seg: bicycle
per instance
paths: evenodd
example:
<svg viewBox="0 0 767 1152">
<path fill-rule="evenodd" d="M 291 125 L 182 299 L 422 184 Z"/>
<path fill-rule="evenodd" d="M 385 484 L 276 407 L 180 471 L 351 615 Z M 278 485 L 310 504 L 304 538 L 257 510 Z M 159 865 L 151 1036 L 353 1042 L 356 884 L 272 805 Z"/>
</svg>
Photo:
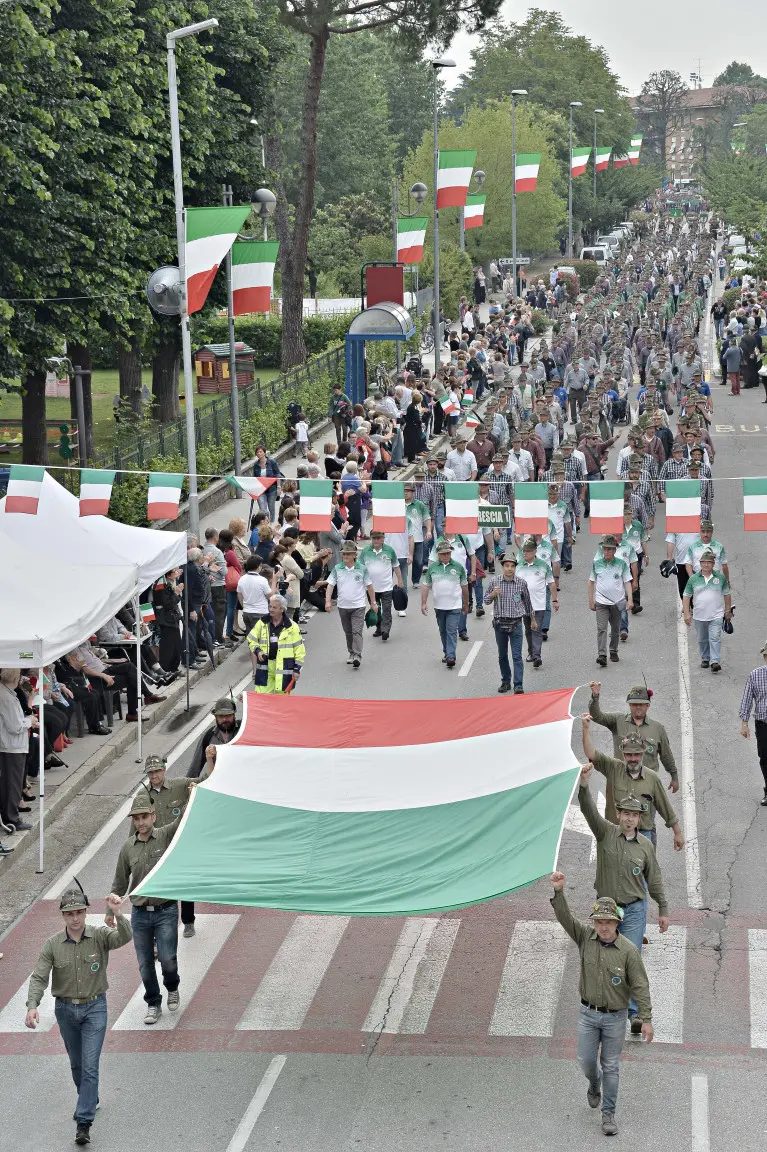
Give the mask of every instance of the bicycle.
<svg viewBox="0 0 767 1152">
<path fill-rule="evenodd" d="M 390 383 L 389 375 L 387 365 L 383 362 L 379 362 L 375 368 L 375 376 L 377 388 L 381 390 L 385 393 Z"/>
<path fill-rule="evenodd" d="M 434 338 L 432 328 L 427 328 L 422 332 L 420 345 L 421 351 L 428 353 L 434 350 Z"/>
</svg>

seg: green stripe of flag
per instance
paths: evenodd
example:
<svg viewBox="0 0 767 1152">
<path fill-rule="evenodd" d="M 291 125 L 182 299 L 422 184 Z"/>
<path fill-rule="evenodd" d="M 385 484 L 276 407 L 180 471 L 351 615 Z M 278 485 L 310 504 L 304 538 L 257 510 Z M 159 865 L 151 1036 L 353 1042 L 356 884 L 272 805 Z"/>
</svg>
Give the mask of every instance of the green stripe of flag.
<svg viewBox="0 0 767 1152">
<path fill-rule="evenodd" d="M 666 481 L 666 494 L 667 498 L 678 499 L 687 499 L 700 497 L 701 493 L 701 484 L 700 480 L 685 479 Z"/>
<path fill-rule="evenodd" d="M 523 482 L 525 483 L 515 483 L 514 488 L 515 497 L 525 501 L 548 500 L 548 484 L 545 482 Z"/>
<path fill-rule="evenodd" d="M 439 150 L 439 169 L 458 168 L 473 168 L 476 157 L 476 150 Z"/>
<path fill-rule="evenodd" d="M 12 464 L 10 468 L 9 480 L 42 483 L 45 473 L 44 467 L 26 465 Z"/>
<path fill-rule="evenodd" d="M 251 205 L 240 205 L 231 207 L 213 207 L 191 208 L 186 209 L 186 241 L 191 242 L 208 236 L 225 234 L 234 234 L 238 233 L 252 209 Z"/>
<path fill-rule="evenodd" d="M 94 485 L 112 486 L 116 475 L 115 471 L 108 470 L 84 469 L 81 473 L 81 485 L 93 484 Z"/>
<path fill-rule="evenodd" d="M 372 481 L 372 495 L 373 499 L 394 500 L 404 500 L 404 482 L 396 481 Z"/>
<path fill-rule="evenodd" d="M 590 482 L 590 489 L 592 500 L 596 495 L 599 499 L 606 500 L 615 500 L 620 499 L 623 504 L 624 499 L 625 487 L 623 480 L 619 482 L 598 481 L 594 482 Z"/>
<path fill-rule="evenodd" d="M 299 490 L 301 495 L 318 498 L 331 498 L 333 489 L 333 482 L 329 480 L 306 480 L 302 478 L 299 482 Z"/>
<path fill-rule="evenodd" d="M 767 478 L 748 478 L 743 480 L 743 496 L 762 495 L 767 495 Z"/>
<path fill-rule="evenodd" d="M 429 218 L 414 217 L 407 219 L 398 219 L 397 224 L 397 229 L 399 234 L 415 231 L 424 231 L 427 227 L 429 223 Z"/>
<path fill-rule="evenodd" d="M 586 148 L 573 148 L 572 153 L 573 159 L 580 159 L 584 157 L 589 157 L 591 150 L 590 146 Z"/>
<path fill-rule="evenodd" d="M 468 194 L 466 200 L 466 206 L 477 205 L 485 205 L 487 197 L 486 194 Z"/>
<path fill-rule="evenodd" d="M 469 501 L 477 502 L 479 494 L 478 491 L 479 486 L 478 482 L 464 481 L 462 482 L 446 482 L 444 485 L 444 495 L 446 500 Z"/>
<path fill-rule="evenodd" d="M 534 154 L 516 154 L 516 166 L 539 165 L 540 163 L 542 154 L 538 153 Z"/>
<path fill-rule="evenodd" d="M 233 265 L 239 265 L 257 263 L 276 263 L 279 249 L 279 242 L 247 240 L 249 241 L 237 241 L 233 244 L 231 252 Z"/>
<path fill-rule="evenodd" d="M 176 487 L 181 489 L 185 478 L 184 474 L 154 473 L 149 474 L 149 488 L 158 487 L 169 488 Z"/>
</svg>

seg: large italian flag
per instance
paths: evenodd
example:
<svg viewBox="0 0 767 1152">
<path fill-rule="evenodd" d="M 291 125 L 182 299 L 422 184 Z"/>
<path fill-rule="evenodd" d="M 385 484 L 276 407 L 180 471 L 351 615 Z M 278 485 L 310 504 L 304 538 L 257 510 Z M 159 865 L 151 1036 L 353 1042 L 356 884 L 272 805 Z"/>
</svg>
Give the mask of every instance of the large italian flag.
<svg viewBox="0 0 767 1152">
<path fill-rule="evenodd" d="M 329 480 L 312 480 L 300 479 L 299 484 L 300 501 L 299 506 L 299 524 L 302 531 L 329 531 L 331 526 L 333 482 Z"/>
<path fill-rule="evenodd" d="M 235 476 L 233 475 L 225 477 L 228 484 L 234 488 L 248 495 L 253 499 L 257 499 L 261 496 L 273 485 L 277 482 L 277 477 Z"/>
<path fill-rule="evenodd" d="M 666 531 L 675 533 L 699 532 L 701 515 L 701 480 L 682 480 L 665 481 L 666 499 Z"/>
<path fill-rule="evenodd" d="M 597 147 L 595 159 L 596 161 L 596 171 L 601 172 L 607 170 L 609 166 L 609 162 L 612 149 L 611 147 Z"/>
<path fill-rule="evenodd" d="M 476 156 L 476 150 L 440 150 L 436 207 L 439 209 L 449 207 L 461 207 L 465 205 Z"/>
<path fill-rule="evenodd" d="M 548 487 L 546 483 L 534 482 L 514 483 L 514 524 L 516 532 L 524 534 L 545 534 L 548 530 Z"/>
<path fill-rule="evenodd" d="M 479 227 L 484 223 L 484 211 L 486 199 L 486 194 L 471 194 L 466 196 L 466 204 L 464 210 L 464 229 Z"/>
<path fill-rule="evenodd" d="M 372 498 L 373 530 L 397 533 L 403 533 L 407 531 L 404 483 L 397 481 L 372 481 Z"/>
<path fill-rule="evenodd" d="M 233 312 L 235 316 L 254 313 L 270 313 L 270 308 L 275 266 L 279 249 L 279 242 L 249 240 L 235 242 L 232 247 Z"/>
<path fill-rule="evenodd" d="M 598 481 L 589 481 L 590 503 L 590 534 L 614 533 L 620 537 L 624 530 L 624 482 Z"/>
<path fill-rule="evenodd" d="M 428 218 L 415 217 L 408 219 L 397 219 L 397 261 L 407 265 L 420 263 L 423 258 L 425 235 L 428 224 Z"/>
<path fill-rule="evenodd" d="M 515 174 L 514 179 L 516 193 L 535 191 L 542 154 L 515 154 Z"/>
<path fill-rule="evenodd" d="M 240 230 L 251 210 L 250 204 L 231 207 L 196 208 L 186 209 L 185 255 L 187 299 L 187 314 L 191 315 L 203 307 L 217 270 L 235 241 Z"/>
<path fill-rule="evenodd" d="M 445 509 L 445 531 L 452 534 L 461 533 L 471 534 L 478 532 L 478 516 L 479 486 L 477 481 L 462 481 L 444 483 Z"/>
<path fill-rule="evenodd" d="M 469 906 L 512 892 L 550 873 L 555 867 L 564 818 L 581 769 L 571 749 L 570 687 L 505 699 L 396 700 L 345 700 L 341 711 L 331 699 L 245 694 L 241 728 L 232 742 L 218 747 L 214 773 L 195 789 L 172 844 L 134 893 L 158 898 L 347 915 L 411 915 Z"/>
<path fill-rule="evenodd" d="M 751 478 L 743 480 L 744 516 L 744 531 L 767 531 L 767 478 Z"/>
<path fill-rule="evenodd" d="M 638 165 L 643 135 L 636 135 L 631 138 L 631 142 L 629 150 L 628 157 L 631 165 Z"/>
<path fill-rule="evenodd" d="M 573 178 L 577 177 L 585 173 L 587 165 L 591 152 L 591 148 L 573 148 L 571 155 L 571 174 Z"/>
</svg>

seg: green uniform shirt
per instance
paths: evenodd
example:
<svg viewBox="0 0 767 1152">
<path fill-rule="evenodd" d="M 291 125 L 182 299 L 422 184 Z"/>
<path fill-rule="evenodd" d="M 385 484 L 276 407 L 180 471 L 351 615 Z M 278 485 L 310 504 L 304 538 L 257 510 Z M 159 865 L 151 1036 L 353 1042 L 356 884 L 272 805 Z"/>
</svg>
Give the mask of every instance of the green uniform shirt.
<svg viewBox="0 0 767 1152">
<path fill-rule="evenodd" d="M 193 781 L 184 777 L 170 779 L 166 778 L 159 790 L 150 789 L 150 794 L 154 802 L 156 815 L 156 827 L 169 824 L 180 817 L 187 806 Z"/>
<path fill-rule="evenodd" d="M 409 534 L 413 536 L 414 542 L 422 542 L 424 538 L 425 521 L 429 518 L 429 510 L 423 502 L 415 499 L 405 506 L 406 517 Z"/>
<path fill-rule="evenodd" d="M 115 918 L 115 926 L 100 925 L 94 927 L 86 924 L 81 940 L 77 942 L 70 938 L 66 930 L 60 932 L 46 940 L 30 980 L 26 1008 L 35 1010 L 43 999 L 52 972 L 51 995 L 68 999 L 87 999 L 105 993 L 108 987 L 107 975 L 108 953 L 132 940 L 132 929 L 127 917 L 120 915 Z"/>
<path fill-rule="evenodd" d="M 576 920 L 572 915 L 563 892 L 559 891 L 552 898 L 551 905 L 560 924 L 577 945 L 580 953 L 580 977 L 579 990 L 581 999 L 593 1005 L 614 1010 L 628 1009 L 630 998 L 635 998 L 638 1008 L 638 1018 L 643 1022 L 651 1022 L 652 1014 L 648 979 L 640 953 L 627 938 L 619 933 L 614 943 L 602 944 L 592 924 Z"/>
<path fill-rule="evenodd" d="M 592 696 L 589 703 L 589 712 L 595 722 L 609 729 L 613 736 L 613 749 L 616 757 L 620 755 L 620 741 L 630 733 L 637 733 L 642 736 L 646 744 L 642 763 L 657 773 L 659 769 L 659 760 L 673 781 L 678 779 L 678 772 L 665 728 L 659 721 L 646 719 L 640 724 L 635 723 L 630 713 L 602 713 L 599 697 Z"/>
<path fill-rule="evenodd" d="M 700 572 L 700 556 L 707 548 L 715 553 L 714 572 L 721 572 L 723 565 L 728 562 L 724 546 L 712 538 L 710 542 L 706 544 L 698 537 L 688 548 L 684 560 L 685 564 L 690 564 L 696 573 Z"/>
<path fill-rule="evenodd" d="M 431 563 L 422 575 L 421 584 L 426 587 L 431 587 L 435 610 L 461 610 L 463 603 L 463 589 L 468 584 L 466 568 L 451 559 L 446 565 L 438 561 Z"/>
<path fill-rule="evenodd" d="M 640 521 L 632 520 L 631 524 L 626 528 L 625 526 L 621 539 L 621 543 L 630 545 L 638 555 L 644 551 L 643 545 L 648 538 L 648 535 Z"/>
<path fill-rule="evenodd" d="M 617 825 L 618 820 L 615 803 L 632 795 L 642 802 L 645 808 L 640 818 L 639 829 L 649 830 L 654 827 L 656 809 L 668 828 L 677 823 L 677 818 L 660 778 L 655 772 L 641 765 L 641 775 L 635 778 L 630 775 L 624 760 L 610 757 L 597 750 L 591 759 L 595 769 L 606 777 L 607 786 L 605 818 Z"/>
<path fill-rule="evenodd" d="M 610 896 L 621 906 L 645 897 L 645 880 L 650 894 L 657 904 L 659 917 L 667 915 L 667 903 L 660 870 L 652 843 L 647 837 L 639 834 L 632 840 L 628 840 L 617 826 L 600 816 L 588 787 L 580 786 L 578 795 L 579 803 L 584 816 L 597 841 L 597 858 L 596 877 L 594 886 L 598 896 Z"/>
<path fill-rule="evenodd" d="M 384 543 L 377 551 L 371 544 L 362 549 L 359 558 L 365 567 L 375 592 L 383 592 L 392 591 L 394 586 L 394 572 L 399 570 L 399 562 L 396 552 L 389 544 Z"/>
<path fill-rule="evenodd" d="M 692 619 L 708 622 L 723 618 L 725 609 L 724 596 L 730 594 L 730 587 L 723 574 L 714 572 L 707 580 L 701 572 L 694 573 L 688 581 L 684 591 L 684 598 L 692 599 Z"/>
<path fill-rule="evenodd" d="M 147 840 L 142 842 L 135 830 L 120 850 L 111 889 L 113 893 L 123 896 L 131 889 L 135 889 L 150 872 L 167 849 L 178 827 L 179 820 L 175 819 L 172 823 L 159 827 L 155 824 Z M 147 897 L 130 895 L 131 903 L 138 907 L 149 905 L 160 906 L 171 903 L 171 901 Z"/>
</svg>

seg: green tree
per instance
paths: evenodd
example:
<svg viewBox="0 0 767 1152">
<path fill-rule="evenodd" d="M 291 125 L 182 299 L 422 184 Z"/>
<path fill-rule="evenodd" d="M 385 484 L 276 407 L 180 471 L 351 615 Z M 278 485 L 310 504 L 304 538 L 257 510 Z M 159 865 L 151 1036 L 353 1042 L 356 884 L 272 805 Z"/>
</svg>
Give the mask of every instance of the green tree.
<svg viewBox="0 0 767 1152">
<path fill-rule="evenodd" d="M 767 79 L 755 73 L 749 64 L 733 61 L 713 81 L 713 87 L 736 85 L 742 86 L 753 85 L 767 85 Z"/>
<path fill-rule="evenodd" d="M 325 284 L 332 283 L 340 295 L 358 295 L 360 290 L 360 270 L 363 263 L 374 259 L 391 260 L 393 253 L 391 214 L 378 207 L 370 193 L 344 197 L 315 213 L 311 228 L 309 254 L 316 273 L 325 276 Z"/>
<path fill-rule="evenodd" d="M 703 175 L 703 182 L 707 197 L 714 211 L 723 216 L 728 223 L 734 226 L 751 241 L 755 233 L 764 235 L 767 230 L 767 161 L 762 157 L 755 157 L 749 154 L 731 155 L 709 163 Z"/>
<path fill-rule="evenodd" d="M 682 97 L 688 89 L 680 74 L 669 70 L 662 70 L 652 73 L 643 84 L 639 102 L 639 111 L 645 127 L 644 149 L 656 155 L 663 170 L 666 165 L 666 141 L 669 129 L 674 125 L 680 112 Z"/>
</svg>

